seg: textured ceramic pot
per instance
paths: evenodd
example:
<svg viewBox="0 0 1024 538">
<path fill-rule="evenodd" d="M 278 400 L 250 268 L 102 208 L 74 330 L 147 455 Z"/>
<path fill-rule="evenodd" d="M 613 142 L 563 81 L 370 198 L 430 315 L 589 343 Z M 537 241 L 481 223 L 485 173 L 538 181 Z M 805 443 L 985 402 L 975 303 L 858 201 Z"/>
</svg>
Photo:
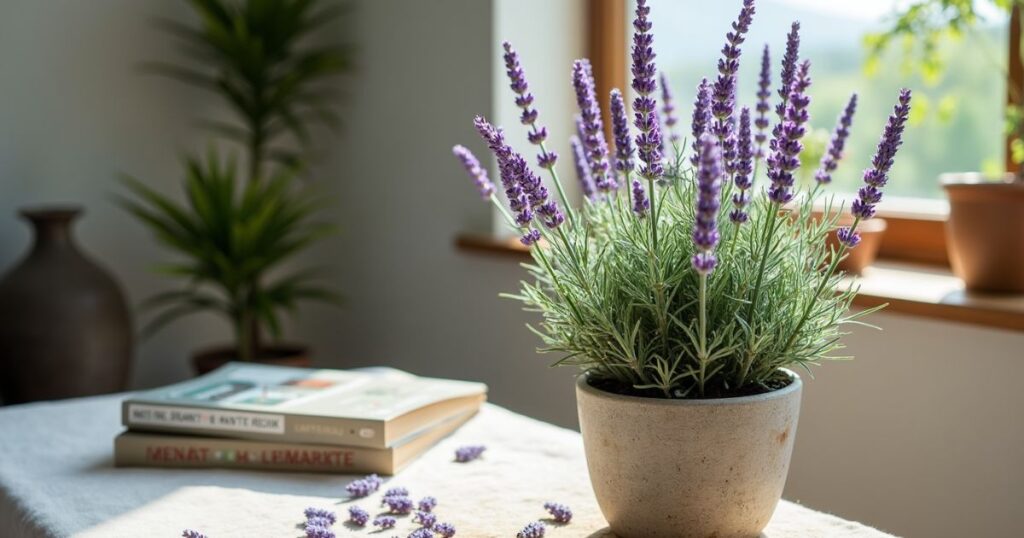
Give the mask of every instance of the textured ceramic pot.
<svg viewBox="0 0 1024 538">
<path fill-rule="evenodd" d="M 736 398 L 700 400 L 669 400 L 618 395 L 593 388 L 583 375 L 577 381 L 578 410 L 590 477 L 597 501 L 613 532 L 621 538 L 705 538 L 756 537 L 768 523 L 781 496 L 785 484 L 798 420 L 802 383 L 796 374 L 786 371 L 794 379 L 788 386 L 770 393 Z"/>
<path fill-rule="evenodd" d="M 978 174 L 944 174 L 940 179 L 950 201 L 950 214 L 946 226 L 946 234 L 952 268 L 957 275 L 964 280 L 966 288 L 971 291 L 1005 293 L 1024 293 L 1024 182 L 1014 182 L 1009 175 L 1001 181 L 987 181 Z"/>
<path fill-rule="evenodd" d="M 126 388 L 132 356 L 132 332 L 130 315 L 122 291 L 112 276 L 80 250 L 70 228 L 81 212 L 78 208 L 41 208 L 21 211 L 21 215 L 32 224 L 35 237 L 34 244 L 22 261 L 7 273 L 0 284 L 0 392 L 6 404 L 74 397 L 121 391 Z"/>
</svg>

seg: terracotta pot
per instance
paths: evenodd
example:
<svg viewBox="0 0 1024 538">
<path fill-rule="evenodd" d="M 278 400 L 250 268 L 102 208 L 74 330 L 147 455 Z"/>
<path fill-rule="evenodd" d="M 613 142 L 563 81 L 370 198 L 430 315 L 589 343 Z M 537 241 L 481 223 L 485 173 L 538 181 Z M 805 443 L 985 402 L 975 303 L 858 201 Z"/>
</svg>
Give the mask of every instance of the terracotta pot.
<svg viewBox="0 0 1024 538">
<path fill-rule="evenodd" d="M 940 179 L 950 201 L 950 215 L 945 228 L 953 271 L 964 281 L 968 291 L 1015 293 L 1024 293 L 1024 182 L 1013 182 L 1009 175 L 1002 181 L 986 181 L 978 174 L 944 174 Z"/>
<path fill-rule="evenodd" d="M 850 274 L 860 275 L 864 269 L 873 264 L 877 256 L 887 225 L 885 220 L 879 217 L 859 222 L 857 230 L 860 234 L 862 240 L 855 248 L 848 250 L 846 256 L 838 263 L 838 269 Z M 830 247 L 837 248 L 839 244 L 835 229 L 828 234 L 827 240 Z M 839 227 L 852 225 L 853 219 L 849 216 L 842 216 L 838 223 Z"/>
<path fill-rule="evenodd" d="M 260 351 L 260 356 L 251 361 L 257 363 L 284 366 L 310 368 L 312 364 L 307 346 L 296 344 L 274 344 L 276 345 L 263 346 Z M 228 346 L 221 346 L 197 352 L 192 357 L 193 369 L 200 375 L 205 374 L 222 366 L 229 362 L 239 360 L 236 348 Z"/>
<path fill-rule="evenodd" d="M 785 484 L 798 421 L 802 382 L 796 374 L 788 371 L 793 383 L 770 393 L 735 398 L 696 400 L 672 400 L 619 395 L 593 388 L 583 375 L 577 381 L 578 409 L 590 478 L 599 505 L 613 532 L 621 538 L 659 538 L 756 537 L 768 523 L 781 496 Z"/>
<path fill-rule="evenodd" d="M 122 391 L 126 388 L 131 365 L 133 336 L 129 311 L 122 291 L 112 276 L 80 250 L 72 234 L 71 224 L 82 212 L 77 207 L 51 207 L 21 211 L 21 216 L 30 222 L 34 231 L 34 244 L 20 263 L 5 275 L 0 285 L 0 392 L 6 404 L 75 397 Z"/>
</svg>

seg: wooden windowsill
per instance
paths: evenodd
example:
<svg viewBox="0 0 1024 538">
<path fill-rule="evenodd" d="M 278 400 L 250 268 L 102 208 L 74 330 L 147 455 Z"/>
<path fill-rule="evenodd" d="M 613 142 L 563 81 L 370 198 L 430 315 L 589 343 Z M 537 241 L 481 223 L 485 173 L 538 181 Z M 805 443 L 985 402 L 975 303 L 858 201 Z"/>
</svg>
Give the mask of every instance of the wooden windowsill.
<svg viewBox="0 0 1024 538">
<path fill-rule="evenodd" d="M 861 287 L 853 304 L 866 308 L 888 303 L 887 312 L 1024 332 L 1024 295 L 994 295 L 967 293 L 962 282 L 947 269 L 924 265 L 881 261 L 865 270 L 863 276 L 844 279 L 847 284 L 853 279 Z M 496 254 L 525 261 L 530 259 L 529 251 L 514 238 L 506 239 L 469 234 L 457 236 L 456 245 L 462 251 L 489 254 Z"/>
</svg>

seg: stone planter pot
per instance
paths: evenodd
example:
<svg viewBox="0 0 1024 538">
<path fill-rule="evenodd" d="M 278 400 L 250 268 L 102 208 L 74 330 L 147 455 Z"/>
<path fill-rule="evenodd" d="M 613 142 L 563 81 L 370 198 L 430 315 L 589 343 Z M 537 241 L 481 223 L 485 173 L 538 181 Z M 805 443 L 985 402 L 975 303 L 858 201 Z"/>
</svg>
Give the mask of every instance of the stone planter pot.
<svg viewBox="0 0 1024 538">
<path fill-rule="evenodd" d="M 963 280 L 968 291 L 1006 293 L 1024 293 L 1024 182 L 1013 182 L 1010 174 L 1002 181 L 986 181 L 977 173 L 944 174 L 940 179 L 950 201 L 950 215 L 945 229 L 953 271 Z"/>
<path fill-rule="evenodd" d="M 308 347 L 300 344 L 276 344 L 263 346 L 260 351 L 260 356 L 252 361 L 256 363 L 271 365 L 308 368 L 312 366 Z M 230 346 L 221 346 L 200 351 L 193 354 L 192 359 L 193 367 L 198 375 L 202 375 L 218 368 L 232 361 L 239 361 L 236 349 Z"/>
<path fill-rule="evenodd" d="M 797 374 L 788 371 L 793 383 L 770 393 L 735 398 L 698 400 L 670 400 L 618 395 L 592 387 L 584 375 L 577 379 L 578 410 L 590 477 L 597 501 L 613 532 L 621 538 L 659 538 L 756 537 L 768 523 L 781 496 L 785 484 L 798 421 L 802 384 Z"/>
</svg>

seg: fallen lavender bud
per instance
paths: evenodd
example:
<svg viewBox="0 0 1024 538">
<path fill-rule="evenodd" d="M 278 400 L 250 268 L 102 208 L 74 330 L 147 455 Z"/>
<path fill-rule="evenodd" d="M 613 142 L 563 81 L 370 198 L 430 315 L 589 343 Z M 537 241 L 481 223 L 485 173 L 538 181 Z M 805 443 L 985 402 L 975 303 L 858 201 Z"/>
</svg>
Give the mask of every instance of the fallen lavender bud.
<svg viewBox="0 0 1024 538">
<path fill-rule="evenodd" d="M 380 516 L 373 520 L 372 524 L 382 529 L 386 529 L 393 528 L 397 522 L 396 518 L 389 516 Z"/>
<path fill-rule="evenodd" d="M 414 531 L 408 535 L 408 538 L 434 538 L 434 536 L 430 529 L 425 528 L 421 528 Z"/>
<path fill-rule="evenodd" d="M 383 481 L 377 474 L 371 474 L 361 479 L 357 479 L 346 486 L 346 491 L 353 497 L 365 497 L 377 491 L 383 483 Z"/>
<path fill-rule="evenodd" d="M 522 529 L 516 536 L 516 538 L 542 538 L 545 536 L 546 528 L 541 522 L 531 522 Z"/>
<path fill-rule="evenodd" d="M 398 496 L 385 497 L 383 501 L 388 507 L 391 512 L 397 514 L 408 514 L 412 512 L 414 505 L 412 500 L 407 496 Z"/>
<path fill-rule="evenodd" d="M 328 520 L 333 525 L 336 521 L 336 514 L 332 511 L 320 508 L 310 507 L 305 509 L 304 514 L 307 519 L 318 518 L 322 518 Z"/>
<path fill-rule="evenodd" d="M 365 526 L 368 521 L 369 521 L 370 515 L 367 511 L 357 506 L 353 506 L 349 508 L 349 521 L 359 526 Z"/>
<path fill-rule="evenodd" d="M 306 526 L 319 526 L 327 528 L 331 527 L 334 523 L 332 521 L 326 518 L 318 517 L 311 517 L 306 520 Z"/>
<path fill-rule="evenodd" d="M 307 524 L 305 527 L 305 532 L 306 538 L 336 538 L 336 534 L 327 527 L 316 525 Z"/>
<path fill-rule="evenodd" d="M 465 463 L 479 458 L 486 449 L 486 447 L 482 445 L 468 445 L 457 448 L 455 452 L 455 458 L 457 462 Z"/>
<path fill-rule="evenodd" d="M 418 501 L 417 506 L 417 510 L 424 512 L 432 512 L 433 508 L 435 508 L 437 504 L 437 499 L 431 496 L 426 496 Z"/>
<path fill-rule="evenodd" d="M 569 523 L 573 515 L 568 506 L 559 503 L 549 502 L 545 502 L 544 507 L 551 515 L 556 522 L 563 523 Z"/>
<path fill-rule="evenodd" d="M 436 515 L 433 514 L 433 513 L 421 511 L 417 511 L 413 518 L 415 522 L 419 523 L 422 527 L 429 528 L 433 528 L 433 527 L 437 521 Z"/>
<path fill-rule="evenodd" d="M 207 536 L 197 531 L 189 529 L 183 530 L 182 537 L 185 538 L 207 538 Z"/>
<path fill-rule="evenodd" d="M 456 530 L 454 526 L 449 523 L 444 522 L 442 523 L 437 523 L 434 527 L 434 531 L 438 533 L 442 538 L 451 538 L 456 535 Z"/>
</svg>

